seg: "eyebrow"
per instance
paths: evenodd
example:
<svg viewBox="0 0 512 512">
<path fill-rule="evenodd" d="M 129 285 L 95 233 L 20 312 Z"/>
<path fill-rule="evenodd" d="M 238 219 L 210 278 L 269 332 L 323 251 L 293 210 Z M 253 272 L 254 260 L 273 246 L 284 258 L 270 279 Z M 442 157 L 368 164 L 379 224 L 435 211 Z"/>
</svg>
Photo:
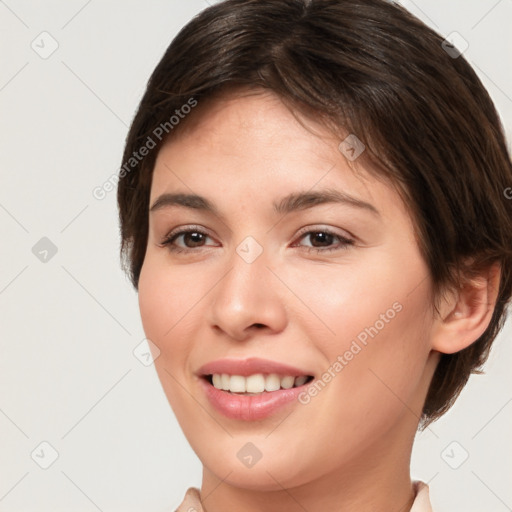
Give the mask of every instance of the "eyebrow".
<svg viewBox="0 0 512 512">
<path fill-rule="evenodd" d="M 379 211 L 371 204 L 348 194 L 335 189 L 327 189 L 314 192 L 309 191 L 292 193 L 273 203 L 273 209 L 276 214 L 284 215 L 293 212 L 307 209 L 324 204 L 343 204 L 368 211 L 375 215 L 380 216 Z M 154 212 L 172 206 L 179 206 L 211 213 L 222 218 L 222 216 L 216 206 L 210 201 L 204 197 L 194 194 L 172 193 L 164 193 L 158 197 L 150 208 L 150 212 Z"/>
</svg>

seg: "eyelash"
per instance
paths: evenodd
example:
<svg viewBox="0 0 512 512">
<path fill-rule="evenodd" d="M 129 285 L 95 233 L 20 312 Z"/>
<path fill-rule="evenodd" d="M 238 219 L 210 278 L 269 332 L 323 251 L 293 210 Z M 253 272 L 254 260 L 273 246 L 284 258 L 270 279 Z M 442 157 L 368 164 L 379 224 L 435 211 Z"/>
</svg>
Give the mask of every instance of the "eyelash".
<svg viewBox="0 0 512 512">
<path fill-rule="evenodd" d="M 301 240 L 306 235 L 322 233 L 335 237 L 340 241 L 341 245 L 340 247 L 329 247 L 325 248 L 309 247 L 305 247 L 307 252 L 323 253 L 340 250 L 345 250 L 350 246 L 354 244 L 354 240 L 342 236 L 328 229 L 324 228 L 322 229 L 311 229 L 303 231 L 299 234 Z M 188 228 L 178 230 L 167 235 L 160 245 L 162 247 L 167 247 L 170 252 L 175 253 L 183 253 L 194 252 L 196 248 L 190 248 L 184 249 L 173 245 L 174 241 L 180 236 L 185 234 L 196 233 L 208 237 L 210 235 L 197 227 L 190 227 Z M 198 247 L 197 249 L 202 249 L 202 247 Z"/>
</svg>

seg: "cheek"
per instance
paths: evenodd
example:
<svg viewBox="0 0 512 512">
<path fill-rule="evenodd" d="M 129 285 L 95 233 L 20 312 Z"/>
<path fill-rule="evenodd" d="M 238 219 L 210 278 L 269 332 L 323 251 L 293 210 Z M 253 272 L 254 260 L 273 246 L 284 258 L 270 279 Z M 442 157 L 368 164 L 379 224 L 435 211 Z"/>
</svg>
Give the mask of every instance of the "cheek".
<svg viewBox="0 0 512 512">
<path fill-rule="evenodd" d="M 146 336 L 156 343 L 161 343 L 163 348 L 173 342 L 178 332 L 194 318 L 194 305 L 197 305 L 204 294 L 204 290 L 198 285 L 202 281 L 191 277 L 189 272 L 185 272 L 178 266 L 171 266 L 159 255 L 148 254 L 140 273 L 138 296 L 141 318 Z"/>
<path fill-rule="evenodd" d="M 159 261 L 158 255 L 149 254 L 145 261 L 140 273 L 138 296 L 140 313 L 145 335 L 160 349 L 160 355 L 154 360 L 154 365 L 166 396 L 178 419 L 190 417 L 190 412 L 184 413 L 190 405 L 187 401 L 188 395 L 184 394 L 180 383 L 184 383 L 190 349 L 190 334 L 186 334 L 187 329 L 191 329 L 193 325 L 197 325 L 198 319 L 193 305 L 199 302 L 197 287 L 190 286 L 190 278 L 176 267 L 171 267 L 164 262 Z M 187 425 L 182 425 L 183 430 L 187 431 Z"/>
<path fill-rule="evenodd" d="M 425 326 L 426 294 L 407 297 L 408 292 L 395 295 L 403 306 L 393 309 L 388 323 L 377 324 L 376 330 L 370 329 L 378 318 L 374 313 L 386 313 L 389 301 L 383 298 L 381 303 L 373 296 L 370 308 L 368 301 L 355 308 L 349 307 L 340 312 L 335 329 L 338 336 L 325 337 L 330 342 L 324 345 L 323 349 L 328 358 L 331 371 L 319 376 L 320 380 L 328 383 L 304 406 L 305 414 L 295 416 L 294 430 L 297 435 L 307 437 L 314 431 L 320 438 L 338 440 L 331 443 L 313 443 L 309 446 L 305 445 L 303 456 L 305 460 L 321 460 L 323 468 L 333 468 L 341 461 L 355 460 L 367 450 L 382 448 L 381 439 L 393 444 L 397 440 L 392 432 L 398 432 L 398 438 L 404 432 L 399 425 L 409 425 L 412 432 L 420 416 L 425 390 L 423 386 L 425 364 L 429 353 Z M 359 333 L 366 333 L 366 344 L 359 341 L 357 337 Z M 337 339 L 334 345 L 330 338 Z"/>
<path fill-rule="evenodd" d="M 426 281 L 423 287 L 419 286 L 428 274 L 428 269 L 414 247 L 398 250 L 372 251 L 338 265 L 319 265 L 306 271 L 302 268 L 281 269 L 285 281 L 293 284 L 293 292 L 300 300 L 290 296 L 290 302 L 297 305 L 296 317 L 292 321 L 303 318 L 302 329 L 311 333 L 310 338 L 316 346 L 330 361 L 338 355 L 349 349 L 352 341 L 357 340 L 363 344 L 375 338 L 383 338 L 392 331 L 397 332 L 407 328 L 417 326 L 425 315 L 426 303 L 425 291 Z M 405 337 L 405 331 L 403 336 L 394 337 L 398 345 L 401 339 Z M 404 253 L 408 261 L 407 265 L 403 264 Z M 401 321 L 407 317 L 406 323 Z M 320 336 L 319 329 L 324 333 Z"/>
<path fill-rule="evenodd" d="M 138 297 L 141 320 L 146 337 L 154 343 L 160 351 L 159 356 L 155 360 L 154 365 L 165 392 L 172 406 L 174 407 L 178 390 L 176 386 L 176 378 L 180 383 L 183 379 L 182 375 L 186 369 L 187 357 L 190 349 L 186 343 L 187 337 L 182 335 L 184 327 L 192 320 L 194 311 L 189 305 L 194 297 L 188 297 L 193 294 L 190 287 L 179 282 L 180 278 L 176 270 L 160 263 L 150 256 L 145 261 L 140 274 Z"/>
<path fill-rule="evenodd" d="M 320 318 L 328 329 L 320 336 L 315 326 L 321 325 L 318 319 L 310 315 L 304 319 L 301 328 L 307 332 L 326 361 L 326 372 L 320 378 L 328 382 L 319 394 L 324 398 L 313 398 L 311 402 L 322 403 L 325 398 L 330 406 L 318 412 L 318 428 L 325 429 L 325 425 L 344 425 L 351 431 L 357 431 L 362 417 L 370 416 L 366 426 L 370 430 L 393 420 L 404 411 L 404 402 L 415 408 L 421 401 L 421 380 L 429 351 L 430 287 L 427 268 L 418 253 L 411 249 L 408 254 L 408 266 L 392 254 L 380 254 L 378 261 L 361 261 L 333 272 L 331 267 L 319 267 L 315 273 L 298 281 L 297 293 Z M 331 421 L 325 418 L 328 409 Z"/>
<path fill-rule="evenodd" d="M 139 280 L 138 295 L 139 307 L 143 326 L 146 337 L 150 339 L 161 348 L 161 342 L 167 329 L 169 329 L 173 310 L 172 296 L 164 279 L 159 278 L 161 274 L 146 260 L 142 268 Z"/>
</svg>

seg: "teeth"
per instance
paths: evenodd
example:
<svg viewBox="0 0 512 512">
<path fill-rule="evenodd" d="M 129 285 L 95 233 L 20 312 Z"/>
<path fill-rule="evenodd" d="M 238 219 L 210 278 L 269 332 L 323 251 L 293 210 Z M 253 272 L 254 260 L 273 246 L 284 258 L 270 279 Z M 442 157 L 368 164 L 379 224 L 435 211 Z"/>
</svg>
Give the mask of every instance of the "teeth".
<svg viewBox="0 0 512 512">
<path fill-rule="evenodd" d="M 279 390 L 281 386 L 281 382 L 279 376 L 276 374 L 268 374 L 265 380 L 265 390 L 268 392 Z"/>
<path fill-rule="evenodd" d="M 289 389 L 293 387 L 295 379 L 293 376 L 286 376 L 281 379 L 281 387 L 285 389 Z"/>
<path fill-rule="evenodd" d="M 228 391 L 230 388 L 230 376 L 226 374 L 222 374 L 221 377 L 221 385 L 220 389 Z"/>
<path fill-rule="evenodd" d="M 230 377 L 230 381 L 229 390 L 233 392 L 245 392 L 247 391 L 246 386 L 246 380 L 243 376 L 233 375 Z"/>
<path fill-rule="evenodd" d="M 308 380 L 308 376 L 280 376 L 276 374 L 271 374 L 265 375 L 260 373 L 246 376 L 223 374 L 212 374 L 212 380 L 213 386 L 218 389 L 235 393 L 259 394 L 265 391 L 269 392 L 301 386 Z"/>
<path fill-rule="evenodd" d="M 222 382 L 222 375 L 218 374 L 214 374 L 212 377 L 213 385 L 218 389 L 223 389 Z"/>
<path fill-rule="evenodd" d="M 306 382 L 308 377 L 306 376 L 300 376 L 295 379 L 294 386 L 297 387 L 302 385 Z"/>
<path fill-rule="evenodd" d="M 246 383 L 246 391 L 250 393 L 262 393 L 265 389 L 265 377 L 261 374 L 257 374 L 249 376 L 245 379 Z"/>
</svg>

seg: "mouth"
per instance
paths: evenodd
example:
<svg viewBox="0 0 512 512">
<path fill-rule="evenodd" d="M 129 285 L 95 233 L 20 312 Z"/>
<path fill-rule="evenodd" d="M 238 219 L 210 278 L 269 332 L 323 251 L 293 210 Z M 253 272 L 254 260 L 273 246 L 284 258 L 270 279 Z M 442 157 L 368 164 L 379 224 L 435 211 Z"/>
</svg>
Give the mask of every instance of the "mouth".
<svg viewBox="0 0 512 512">
<path fill-rule="evenodd" d="M 252 357 L 245 359 L 223 359 L 209 362 L 201 367 L 196 374 L 199 380 L 203 392 L 213 408 L 219 413 L 232 420 L 252 421 L 263 420 L 272 416 L 285 413 L 285 409 L 301 406 L 300 396 L 306 392 L 305 388 L 313 381 L 314 376 L 310 371 L 273 360 Z"/>
<path fill-rule="evenodd" d="M 233 394 L 247 396 L 256 396 L 276 392 L 280 390 L 286 390 L 306 386 L 315 378 L 310 375 L 280 375 L 276 373 L 272 373 L 268 374 L 258 373 L 246 376 L 223 373 L 215 373 L 211 374 L 203 375 L 203 379 L 218 390 L 227 392 Z"/>
<path fill-rule="evenodd" d="M 229 419 L 250 422 L 262 420 L 283 412 L 286 407 L 301 407 L 300 396 L 313 379 L 311 375 L 254 374 L 246 376 L 214 373 L 203 375 L 200 380 L 204 393 L 215 410 Z"/>
</svg>

